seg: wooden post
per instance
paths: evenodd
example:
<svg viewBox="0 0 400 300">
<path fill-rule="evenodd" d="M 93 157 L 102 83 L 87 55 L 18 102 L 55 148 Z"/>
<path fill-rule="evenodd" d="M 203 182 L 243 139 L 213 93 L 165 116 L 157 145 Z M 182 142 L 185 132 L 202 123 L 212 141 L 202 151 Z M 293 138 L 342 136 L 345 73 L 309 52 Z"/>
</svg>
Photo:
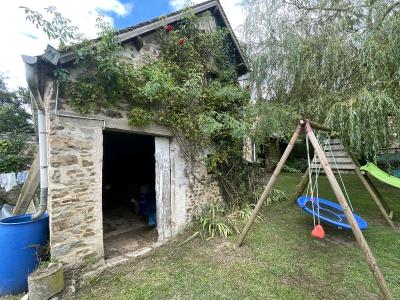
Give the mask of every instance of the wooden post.
<svg viewBox="0 0 400 300">
<path fill-rule="evenodd" d="M 320 159 L 321 164 L 336 196 L 352 229 L 353 233 L 360 248 L 365 256 L 368 263 L 369 267 L 375 278 L 381 291 L 381 292 L 385 299 L 393 299 L 384 279 L 383 275 L 367 243 L 355 219 L 353 214 L 339 185 L 336 179 L 330 166 L 323 150 L 319 144 L 311 127 L 307 121 L 305 128 L 307 134 L 316 152 Z"/>
<path fill-rule="evenodd" d="M 366 173 L 364 173 L 363 176 L 371 187 L 380 200 L 386 211 L 386 212 L 390 212 L 393 213 L 393 211 L 392 211 L 387 203 L 380 194 L 379 192 Z M 352 159 L 355 164 L 358 168 L 361 168 L 361 165 L 355 155 L 354 155 L 350 152 L 349 152 Z"/>
<path fill-rule="evenodd" d="M 21 191 L 16 204 L 13 212 L 13 216 L 25 214 L 35 194 L 39 187 L 39 176 L 40 178 L 39 171 L 39 157 L 38 153 L 37 153 L 31 166 L 29 171 L 28 176 Z"/>
<path fill-rule="evenodd" d="M 328 132 L 332 131 L 331 128 L 328 127 L 324 125 L 313 122 L 309 120 L 301 120 L 304 122 L 308 122 L 313 129 L 321 130 L 324 131 L 328 131 Z"/>
<path fill-rule="evenodd" d="M 292 196 L 291 199 L 292 201 L 296 201 L 296 200 L 304 191 L 306 187 L 309 182 L 309 169 L 307 169 L 305 173 L 304 173 L 300 182 L 297 186 L 297 188 L 295 192 Z"/>
<path fill-rule="evenodd" d="M 242 232 L 239 237 L 237 243 L 237 247 L 240 247 L 251 226 L 256 218 L 265 200 L 268 196 L 273 187 L 275 182 L 283 167 L 295 144 L 302 131 L 303 127 L 302 125 L 298 125 L 293 136 L 292 137 L 279 162 L 267 184 L 250 218 Z"/>
<path fill-rule="evenodd" d="M 171 228 L 171 176 L 170 169 L 171 171 L 170 158 L 170 142 L 168 137 L 154 137 L 155 147 L 155 162 L 156 206 L 157 229 L 158 233 L 158 240 L 162 241 L 168 238 L 172 235 Z"/>
<path fill-rule="evenodd" d="M 393 211 L 389 206 L 388 204 L 382 196 L 370 178 L 366 172 L 365 174 L 363 174 L 364 177 L 374 192 L 377 196 L 380 201 L 388 214 L 390 219 L 392 220 L 393 218 Z"/>
<path fill-rule="evenodd" d="M 381 212 L 385 219 L 391 227 L 392 228 L 396 230 L 396 227 L 393 222 L 390 218 L 387 212 L 379 198 L 379 197 L 374 191 L 370 184 L 369 184 L 367 180 L 361 172 L 359 168 L 360 167 L 360 163 L 358 161 L 352 153 L 350 153 L 350 155 L 352 159 L 356 166 L 355 171 L 357 175 L 365 187 L 376 204 Z"/>
</svg>

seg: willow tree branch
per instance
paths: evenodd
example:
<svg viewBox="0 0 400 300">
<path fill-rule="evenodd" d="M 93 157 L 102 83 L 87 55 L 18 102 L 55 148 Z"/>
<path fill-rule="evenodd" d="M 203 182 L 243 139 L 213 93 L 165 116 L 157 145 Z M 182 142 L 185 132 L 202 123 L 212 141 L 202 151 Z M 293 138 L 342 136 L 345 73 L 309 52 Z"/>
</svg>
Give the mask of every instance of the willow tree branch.
<svg viewBox="0 0 400 300">
<path fill-rule="evenodd" d="M 335 7 L 318 6 L 318 5 L 313 6 L 309 6 L 305 5 L 298 0 L 293 0 L 295 1 L 284 1 L 287 3 L 294 6 L 299 9 L 309 11 L 317 11 L 315 10 L 334 12 L 346 12 L 350 11 L 352 7 L 351 6 Z"/>
<path fill-rule="evenodd" d="M 393 3 L 392 5 L 388 7 L 386 11 L 383 15 L 380 21 L 381 24 L 391 12 L 399 5 L 400 5 L 400 1 L 397 2 Z"/>
</svg>

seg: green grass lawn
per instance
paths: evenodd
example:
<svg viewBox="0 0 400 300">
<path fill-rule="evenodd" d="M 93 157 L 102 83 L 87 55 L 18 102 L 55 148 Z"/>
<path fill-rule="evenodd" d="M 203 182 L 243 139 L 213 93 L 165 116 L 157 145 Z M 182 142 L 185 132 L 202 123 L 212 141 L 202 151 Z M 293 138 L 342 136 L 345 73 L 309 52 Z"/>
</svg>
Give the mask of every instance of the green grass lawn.
<svg viewBox="0 0 400 300">
<path fill-rule="evenodd" d="M 264 220 L 253 227 L 241 249 L 235 249 L 232 244 L 238 236 L 233 236 L 228 239 L 195 240 L 178 247 L 180 242 L 193 233 L 188 231 L 147 257 L 134 260 L 123 266 L 108 270 L 100 275 L 85 282 L 76 295 L 78 299 L 210 299 L 218 298 L 233 299 L 308 299 L 312 298 L 325 299 L 380 299 L 379 290 L 351 233 L 325 226 L 327 236 L 323 241 L 311 238 L 312 218 L 301 211 L 294 203 L 284 202 L 263 209 Z M 395 299 L 400 299 L 400 234 L 393 231 L 386 225 L 374 203 L 356 177 L 351 174 L 344 177 L 355 210 L 369 222 L 369 229 L 365 232 L 365 236 L 385 276 L 390 289 Z M 400 216 L 400 192 L 377 182 L 378 188 L 396 213 Z M 293 192 L 300 178 L 298 174 L 282 174 L 276 186 L 288 193 Z M 325 177 L 321 177 L 319 196 L 334 200 L 333 194 Z"/>
</svg>

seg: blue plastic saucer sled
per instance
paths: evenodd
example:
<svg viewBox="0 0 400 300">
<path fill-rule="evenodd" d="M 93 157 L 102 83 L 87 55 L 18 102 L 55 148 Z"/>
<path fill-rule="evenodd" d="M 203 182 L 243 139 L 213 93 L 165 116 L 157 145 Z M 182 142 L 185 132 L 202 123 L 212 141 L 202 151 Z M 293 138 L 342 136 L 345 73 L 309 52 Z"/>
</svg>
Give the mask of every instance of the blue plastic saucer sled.
<svg viewBox="0 0 400 300">
<path fill-rule="evenodd" d="M 297 199 L 297 203 L 299 207 L 309 214 L 318 218 L 318 204 L 319 206 L 319 216 L 320 220 L 324 222 L 332 225 L 338 228 L 347 230 L 351 230 L 351 227 L 347 220 L 342 208 L 339 204 L 330 201 L 325 199 L 321 198 L 314 197 L 314 212 L 312 206 L 311 197 L 307 196 L 302 196 Z M 356 221 L 361 230 L 367 229 L 368 225 L 366 221 L 360 216 L 354 213 L 353 214 Z"/>
</svg>

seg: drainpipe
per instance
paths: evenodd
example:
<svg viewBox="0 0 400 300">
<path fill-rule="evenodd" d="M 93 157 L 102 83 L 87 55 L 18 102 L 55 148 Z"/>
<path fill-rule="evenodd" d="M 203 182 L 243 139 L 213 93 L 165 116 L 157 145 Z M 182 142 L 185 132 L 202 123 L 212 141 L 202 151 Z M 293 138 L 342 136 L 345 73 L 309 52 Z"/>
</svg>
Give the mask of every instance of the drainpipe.
<svg viewBox="0 0 400 300">
<path fill-rule="evenodd" d="M 48 174 L 47 151 L 47 138 L 45 116 L 45 111 L 44 106 L 41 95 L 39 90 L 38 77 L 38 61 L 37 57 L 27 56 L 23 55 L 22 58 L 25 64 L 26 78 L 31 95 L 37 106 L 38 110 L 38 124 L 39 146 L 40 177 L 40 197 L 39 208 L 37 212 L 32 215 L 32 219 L 38 219 L 46 212 L 47 208 L 48 184 Z"/>
</svg>

